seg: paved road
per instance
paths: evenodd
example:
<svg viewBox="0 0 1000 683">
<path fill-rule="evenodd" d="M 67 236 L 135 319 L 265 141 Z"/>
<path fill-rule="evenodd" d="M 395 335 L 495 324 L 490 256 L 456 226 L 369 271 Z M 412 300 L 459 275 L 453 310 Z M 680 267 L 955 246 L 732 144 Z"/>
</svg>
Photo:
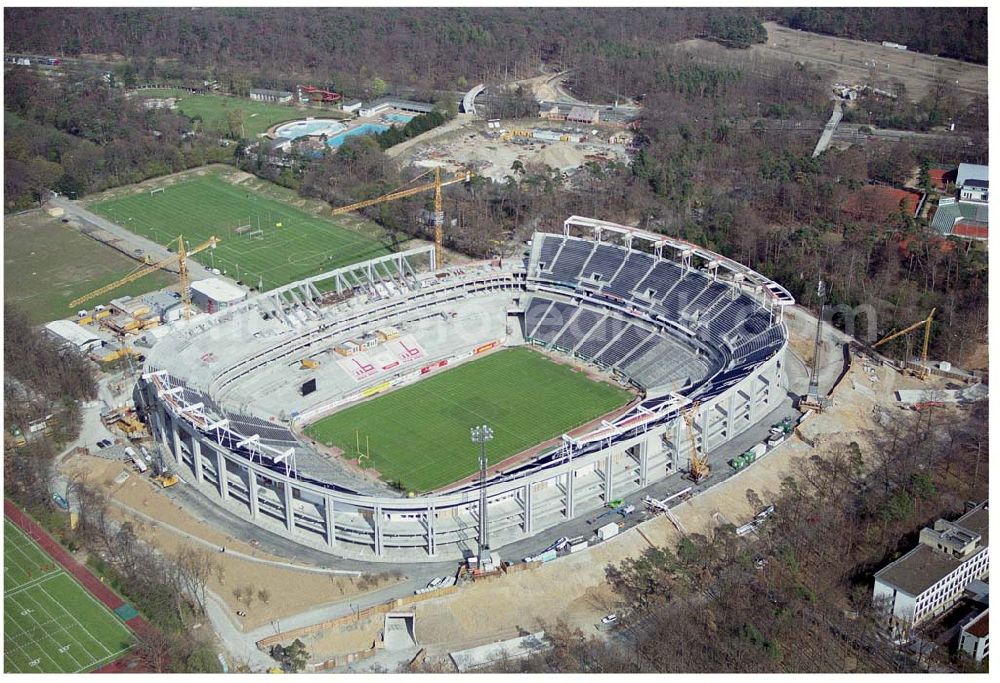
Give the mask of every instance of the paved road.
<svg viewBox="0 0 1000 683">
<path fill-rule="evenodd" d="M 67 216 L 74 218 L 82 224 L 108 232 L 123 241 L 127 245 L 123 248 L 131 255 L 141 260 L 141 257 L 134 252 L 140 250 L 156 262 L 174 255 L 167 248 L 149 239 L 131 232 L 125 228 L 90 211 L 77 202 L 62 196 L 58 196 L 50 199 L 47 204 L 64 210 Z M 188 266 L 192 280 L 214 277 L 210 271 L 193 259 L 188 259 Z M 175 267 L 167 270 L 177 271 Z"/>
<path fill-rule="evenodd" d="M 841 99 L 834 99 L 834 108 L 830 119 L 826 125 L 814 150 L 812 157 L 817 157 L 826 150 L 829 145 L 839 123 L 843 115 Z"/>
</svg>

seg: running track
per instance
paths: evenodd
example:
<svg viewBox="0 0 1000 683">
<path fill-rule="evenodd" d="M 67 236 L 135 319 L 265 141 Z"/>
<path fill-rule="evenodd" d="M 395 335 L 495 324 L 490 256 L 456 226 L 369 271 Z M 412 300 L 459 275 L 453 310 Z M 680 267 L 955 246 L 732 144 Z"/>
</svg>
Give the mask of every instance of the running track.
<svg viewBox="0 0 1000 683">
<path fill-rule="evenodd" d="M 123 605 L 125 601 L 76 560 L 38 524 L 6 498 L 4 504 L 4 515 L 48 553 L 89 592 L 112 611 Z M 141 614 L 124 622 L 140 640 L 158 632 Z M 132 655 L 127 655 L 118 661 L 109 663 L 94 673 L 122 672 L 126 667 L 125 663 Z M 141 668 L 128 667 L 129 672 L 134 673 L 142 672 Z"/>
</svg>

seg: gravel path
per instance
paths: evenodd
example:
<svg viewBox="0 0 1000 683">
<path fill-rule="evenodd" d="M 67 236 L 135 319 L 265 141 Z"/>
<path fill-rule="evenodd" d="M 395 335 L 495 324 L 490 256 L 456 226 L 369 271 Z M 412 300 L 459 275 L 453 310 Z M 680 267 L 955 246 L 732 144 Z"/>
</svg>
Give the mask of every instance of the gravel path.
<svg viewBox="0 0 1000 683">
<path fill-rule="evenodd" d="M 128 246 L 123 248 L 129 255 L 136 257 L 136 250 L 141 250 L 143 254 L 148 255 L 155 261 L 163 260 L 174 254 L 166 248 L 149 239 L 131 232 L 125 228 L 102 217 L 86 209 L 78 203 L 61 196 L 50 198 L 46 205 L 50 207 L 57 207 L 64 210 L 67 217 L 71 217 L 86 226 L 102 230 L 116 237 Z M 210 271 L 193 259 L 188 259 L 188 268 L 192 280 L 215 277 Z M 176 268 L 169 268 L 172 272 L 176 272 Z M 87 230 L 81 230 L 86 234 Z"/>
</svg>

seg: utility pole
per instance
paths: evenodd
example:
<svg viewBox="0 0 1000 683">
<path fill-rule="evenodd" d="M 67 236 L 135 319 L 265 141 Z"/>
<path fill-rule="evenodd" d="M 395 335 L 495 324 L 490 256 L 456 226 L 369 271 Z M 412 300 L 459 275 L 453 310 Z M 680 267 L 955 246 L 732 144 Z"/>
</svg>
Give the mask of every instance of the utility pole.
<svg viewBox="0 0 1000 683">
<path fill-rule="evenodd" d="M 487 470 L 486 443 L 493 439 L 493 432 L 489 425 L 471 427 L 471 441 L 480 445 L 479 461 L 480 475 L 480 503 L 479 526 L 479 556 L 481 561 L 485 558 L 488 552 L 487 521 L 487 507 L 486 480 Z"/>
</svg>

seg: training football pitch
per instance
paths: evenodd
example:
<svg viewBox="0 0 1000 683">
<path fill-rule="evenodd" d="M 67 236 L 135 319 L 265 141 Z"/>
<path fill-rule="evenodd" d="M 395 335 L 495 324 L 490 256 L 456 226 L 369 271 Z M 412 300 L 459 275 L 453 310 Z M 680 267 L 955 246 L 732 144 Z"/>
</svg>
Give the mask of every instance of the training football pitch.
<svg viewBox="0 0 1000 683">
<path fill-rule="evenodd" d="M 525 347 L 503 350 L 324 418 L 308 428 L 306 433 L 321 443 L 330 443 L 342 449 L 347 457 L 357 457 L 358 442 L 363 453 L 367 447 L 370 459 L 362 463 L 377 470 L 385 481 L 397 482 L 409 491 L 425 492 L 458 480 L 478 470 L 478 447 L 470 442 L 470 427 L 488 423 L 495 435 L 486 448 L 491 465 L 590 421 L 627 403 L 631 396 L 627 391 L 608 383 L 594 381 L 568 365 L 555 363 L 537 352 Z"/>
<path fill-rule="evenodd" d="M 181 234 L 192 249 L 215 235 L 221 241 L 215 249 L 208 249 L 193 257 L 198 261 L 252 287 L 267 290 L 345 265 L 387 254 L 391 251 L 375 238 L 347 228 L 331 220 L 320 218 L 249 188 L 229 183 L 214 174 L 184 180 L 151 194 L 148 190 L 92 204 L 91 210 L 136 233 L 165 246 Z"/>
<path fill-rule="evenodd" d="M 84 589 L 50 557 L 15 525 L 4 519 L 4 673 L 65 673 L 88 672 L 119 658 L 132 646 L 133 638 L 126 626 Z"/>
</svg>

